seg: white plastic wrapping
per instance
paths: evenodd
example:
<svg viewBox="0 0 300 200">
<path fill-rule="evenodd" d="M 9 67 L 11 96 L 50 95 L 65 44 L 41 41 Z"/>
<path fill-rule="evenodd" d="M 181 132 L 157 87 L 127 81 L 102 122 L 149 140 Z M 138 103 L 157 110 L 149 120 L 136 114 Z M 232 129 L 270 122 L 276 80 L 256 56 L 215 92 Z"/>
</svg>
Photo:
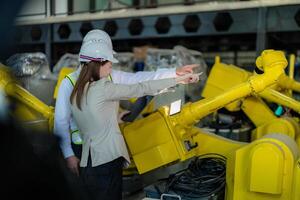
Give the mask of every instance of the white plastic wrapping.
<svg viewBox="0 0 300 200">
<path fill-rule="evenodd" d="M 176 46 L 172 49 L 161 49 L 149 48 L 147 54 L 145 66 L 145 70 L 149 70 L 152 71 L 156 70 L 160 68 L 177 68 L 185 65 L 192 64 L 199 64 L 199 67 L 194 69 L 194 73 L 204 72 L 200 77 L 200 81 L 197 83 L 185 85 L 185 92 L 186 100 L 194 102 L 201 98 L 201 93 L 207 78 L 207 65 L 205 61 L 201 52 L 193 50 L 188 49 L 182 46 Z"/>
<path fill-rule="evenodd" d="M 20 77 L 33 76 L 41 78 L 46 78 L 51 74 L 46 56 L 42 53 L 38 52 L 39 53 L 20 53 L 12 55 L 11 57 L 7 59 L 6 64 L 11 67 L 11 68 L 13 72 L 16 77 Z"/>
<path fill-rule="evenodd" d="M 130 52 L 121 52 L 123 53 L 118 53 L 115 55 L 113 56 L 120 62 L 118 63 L 114 63 L 113 65 L 113 69 L 128 72 L 133 72 L 134 62 L 134 54 Z"/>
<path fill-rule="evenodd" d="M 78 54 L 73 54 L 68 53 L 64 54 L 54 66 L 53 69 L 53 73 L 57 75 L 59 74 L 60 70 L 64 67 L 76 68 L 80 65 L 79 58 Z"/>
<path fill-rule="evenodd" d="M 22 53 L 16 54 L 7 59 L 6 64 L 7 66 L 11 67 L 13 73 L 20 81 L 23 87 L 45 103 L 49 105 L 53 104 L 53 94 L 56 82 L 57 82 L 57 77 L 51 73 L 50 69 L 46 55 L 40 52 L 35 53 Z"/>
</svg>

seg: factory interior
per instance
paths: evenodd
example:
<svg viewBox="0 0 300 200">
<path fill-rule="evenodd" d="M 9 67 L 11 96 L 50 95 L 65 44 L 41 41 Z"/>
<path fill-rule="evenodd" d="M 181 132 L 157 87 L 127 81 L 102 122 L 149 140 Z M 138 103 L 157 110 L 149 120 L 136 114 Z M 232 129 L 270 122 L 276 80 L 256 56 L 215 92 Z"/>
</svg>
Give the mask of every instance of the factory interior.
<svg viewBox="0 0 300 200">
<path fill-rule="evenodd" d="M 246 200 L 300 200 L 300 0 L 68 0 L 2 0 L 0 8 L 0 109 L 1 149 L 3 170 L 1 196 L 7 199 L 96 200 Z M 104 70 L 110 65 L 108 75 Z"/>
</svg>

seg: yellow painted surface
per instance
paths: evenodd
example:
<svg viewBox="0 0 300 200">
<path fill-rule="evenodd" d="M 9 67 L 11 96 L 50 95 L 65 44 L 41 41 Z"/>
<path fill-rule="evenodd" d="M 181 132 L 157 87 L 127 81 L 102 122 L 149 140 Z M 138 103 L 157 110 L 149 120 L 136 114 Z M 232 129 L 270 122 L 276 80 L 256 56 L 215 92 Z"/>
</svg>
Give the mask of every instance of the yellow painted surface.
<svg viewBox="0 0 300 200">
<path fill-rule="evenodd" d="M 157 168 L 166 164 L 174 161 L 180 158 L 176 148 L 175 144 L 171 135 L 172 134 L 167 125 L 163 116 L 159 112 L 155 112 L 146 118 L 141 119 L 134 122 L 123 127 L 123 133 L 127 144 L 131 154 L 139 172 L 144 173 L 150 170 Z"/>
<path fill-rule="evenodd" d="M 272 144 L 267 143 L 263 143 L 254 147 L 253 148 L 250 153 L 250 167 L 249 171 L 250 179 L 249 190 L 252 192 L 258 192 L 272 194 L 280 194 L 282 191 L 283 169 L 284 159 L 284 155 L 281 149 Z M 268 183 L 266 185 L 266 179 Z"/>
<path fill-rule="evenodd" d="M 263 138 L 244 146 L 231 155 L 227 161 L 226 181 L 227 185 L 226 194 L 226 200 L 272 200 L 291 200 L 295 198 L 292 194 L 294 182 L 297 178 L 294 174 L 294 169 L 295 161 L 294 155 L 290 150 L 287 144 L 283 140 L 271 138 Z M 295 192 L 295 193 L 299 192 L 299 188 L 297 188 Z"/>
<path fill-rule="evenodd" d="M 299 157 L 295 165 L 295 167 L 293 181 L 292 196 L 292 200 L 300 200 L 300 159 Z"/>
<path fill-rule="evenodd" d="M 63 67 L 60 71 L 60 73 L 59 73 L 57 82 L 54 92 L 53 98 L 56 99 L 58 94 L 58 92 L 61 82 L 65 77 L 67 75 L 75 71 L 75 69 L 73 68 L 67 67 Z"/>
<path fill-rule="evenodd" d="M 253 132 L 252 135 L 252 141 L 257 139 L 260 138 L 261 138 L 267 134 L 274 133 L 284 134 L 289 136 L 293 139 L 295 139 L 297 129 L 294 126 L 290 121 L 283 118 L 277 118 L 262 125 L 257 127 Z"/>
<path fill-rule="evenodd" d="M 294 79 L 295 63 L 295 58 L 296 60 L 295 54 L 291 54 L 289 58 L 289 72 L 288 74 L 289 78 Z M 289 96 L 292 96 L 293 95 L 293 91 L 291 88 L 289 91 Z"/>
<path fill-rule="evenodd" d="M 248 72 L 240 68 L 233 65 L 228 65 L 221 63 L 217 60 L 216 61 L 216 62 L 211 70 L 205 86 L 202 93 L 202 96 L 206 98 L 214 97 L 235 86 L 244 82 L 248 79 L 251 74 L 251 73 Z M 231 111 L 235 111 L 239 110 L 241 102 L 240 101 L 236 101 L 232 103 L 227 105 L 226 104 L 226 108 Z"/>
<path fill-rule="evenodd" d="M 277 118 L 272 111 L 261 98 L 253 96 L 252 96 L 245 98 L 242 102 L 241 108 L 243 111 L 255 125 L 257 127 L 269 122 Z"/>
<path fill-rule="evenodd" d="M 35 130 L 52 132 L 53 126 L 54 112 L 54 108 L 45 104 L 22 87 L 19 84 L 12 74 L 9 68 L 1 64 L 0 67 L 0 73 L 1 77 L 0 82 L 0 86 L 8 97 L 15 103 L 15 110 L 12 111 L 15 113 L 11 113 L 15 118 L 21 122 L 21 125 L 23 125 L 27 128 L 35 129 Z"/>
<path fill-rule="evenodd" d="M 266 99 L 271 102 L 274 102 L 280 105 L 285 106 L 292 109 L 297 112 L 300 113 L 300 102 L 285 94 L 285 90 L 283 91 L 279 91 L 269 88 L 267 88 L 259 94 L 262 98 Z"/>
</svg>

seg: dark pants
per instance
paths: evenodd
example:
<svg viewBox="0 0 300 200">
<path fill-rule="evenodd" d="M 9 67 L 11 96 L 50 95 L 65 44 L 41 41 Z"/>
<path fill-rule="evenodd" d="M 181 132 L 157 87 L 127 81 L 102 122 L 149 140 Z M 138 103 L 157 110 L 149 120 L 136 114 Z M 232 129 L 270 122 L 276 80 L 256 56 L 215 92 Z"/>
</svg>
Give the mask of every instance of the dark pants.
<svg viewBox="0 0 300 200">
<path fill-rule="evenodd" d="M 122 200 L 122 171 L 124 159 L 122 156 L 110 162 L 94 167 L 91 166 L 91 160 L 89 156 L 87 167 L 81 168 L 81 176 L 84 187 L 88 194 L 90 200 Z"/>
</svg>

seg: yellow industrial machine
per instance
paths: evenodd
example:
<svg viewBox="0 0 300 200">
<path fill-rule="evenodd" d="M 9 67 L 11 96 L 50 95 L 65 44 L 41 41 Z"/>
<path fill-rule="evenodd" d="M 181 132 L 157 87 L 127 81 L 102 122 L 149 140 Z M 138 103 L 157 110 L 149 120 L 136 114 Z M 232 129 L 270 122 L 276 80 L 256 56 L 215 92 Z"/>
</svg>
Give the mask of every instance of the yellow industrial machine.
<svg viewBox="0 0 300 200">
<path fill-rule="evenodd" d="M 300 83 L 296 81 L 293 79 L 294 75 L 295 56 L 292 54 L 290 57 L 289 76 L 285 75 L 285 74 L 281 76 L 280 77 L 277 84 L 272 87 L 271 87 L 260 93 L 260 96 L 265 99 L 272 102 L 276 102 L 277 104 L 285 106 L 294 110 L 299 113 L 300 113 L 300 103 L 292 98 L 291 99 L 292 93 L 292 91 L 300 92 Z"/>
<path fill-rule="evenodd" d="M 250 95 L 257 95 L 267 87 L 276 83 L 281 75 L 284 74 L 284 69 L 287 65 L 287 61 L 284 56 L 283 52 L 269 50 L 263 52 L 256 62 L 258 67 L 265 72 L 259 75 L 247 76 L 246 81 L 235 86 L 214 97 L 204 99 L 194 103 L 188 103 L 182 108 L 181 112 L 173 115 L 169 114 L 170 108 L 166 106 L 161 108 L 145 118 L 137 120 L 133 123 L 124 125 L 122 129 L 127 143 L 138 171 L 144 173 L 162 166 L 186 160 L 190 158 L 209 153 L 218 153 L 228 158 L 227 162 L 226 197 L 227 200 L 267 199 L 278 200 L 300 199 L 299 190 L 300 171 L 299 158 L 299 150 L 295 142 L 289 137 L 283 134 L 275 134 L 267 135 L 249 144 L 234 141 L 223 138 L 213 134 L 205 133 L 199 128 L 192 126 L 196 123 L 203 117 L 239 99 L 245 98 Z M 265 129 L 266 133 L 274 133 L 273 130 Z"/>
<path fill-rule="evenodd" d="M 300 84 L 292 78 L 282 73 L 276 83 L 259 93 L 254 94 L 233 102 L 225 107 L 230 111 L 234 111 L 243 110 L 255 125 L 257 128 L 252 131 L 252 140 L 254 140 L 262 137 L 266 134 L 271 132 L 276 133 L 280 133 L 288 135 L 295 140 L 300 148 L 300 127 L 297 119 L 290 117 L 286 117 L 278 118 L 262 99 L 279 104 L 292 109 L 299 113 L 300 113 L 300 103 L 288 95 L 288 91 L 291 90 L 299 92 L 300 90 Z M 228 89 L 246 81 L 253 74 L 233 65 L 228 65 L 220 62 L 220 58 L 216 56 L 216 61 L 214 66 L 211 71 L 202 94 L 204 98 L 215 97 Z M 228 77 L 225 80 L 224 77 Z"/>
<path fill-rule="evenodd" d="M 187 103 L 183 108 L 180 113 L 169 117 L 169 107 L 163 107 L 149 116 L 145 118 L 136 121 L 123 127 L 125 137 L 135 162 L 140 172 L 145 172 L 155 168 L 155 159 L 151 159 L 149 166 L 145 163 L 147 159 L 144 157 L 156 155 L 163 160 L 157 160 L 159 166 L 168 163 L 169 163 L 180 158 L 182 161 L 195 155 L 195 149 L 199 149 L 195 141 L 195 132 L 193 128 L 193 125 L 198 122 L 201 118 L 238 99 L 243 98 L 254 93 L 259 93 L 265 88 L 275 83 L 278 79 L 280 75 L 284 73 L 283 70 L 287 63 L 285 58 L 282 52 L 274 51 L 265 51 L 257 60 L 258 67 L 262 69 L 264 68 L 265 74 L 250 76 L 247 81 L 236 86 L 212 98 L 207 98 L 194 103 Z M 159 143 L 153 139 L 148 141 L 146 143 L 138 145 L 137 141 L 144 141 L 146 137 L 158 138 Z M 224 146 L 214 145 L 215 149 L 220 147 L 220 154 L 224 153 Z M 151 134 L 148 134 L 147 130 L 151 130 Z M 170 156 L 165 153 L 170 151 Z M 157 127 L 157 131 L 153 131 L 155 127 Z M 177 138 L 183 141 L 173 140 Z M 274 65 L 270 60 L 274 60 Z M 190 150 L 185 150 L 188 146 Z M 144 163 L 139 166 L 139 162 Z M 281 59 L 278 61 L 279 65 L 275 61 Z M 272 68 L 269 63 L 273 64 Z"/>
<path fill-rule="evenodd" d="M 163 166 L 169 165 L 202 155 L 210 153 L 216 153 L 227 157 L 226 176 L 226 200 L 300 200 L 300 169 L 299 148 L 292 138 L 284 134 L 291 134 L 289 129 L 263 129 L 264 136 L 250 143 L 244 143 L 231 140 L 213 134 L 207 133 L 194 125 L 203 117 L 223 107 L 241 103 L 247 96 L 251 105 L 250 96 L 258 96 L 265 88 L 273 86 L 284 73 L 287 61 L 282 51 L 266 50 L 256 60 L 257 67 L 264 72 L 260 74 L 247 75 L 245 79 L 214 96 L 192 103 L 186 103 L 179 113 L 170 114 L 171 107 L 164 106 L 144 118 L 136 120 L 132 123 L 125 123 L 121 127 L 130 152 L 138 171 L 142 174 Z M 24 104 L 26 112 L 15 113 L 22 119 L 28 119 L 27 112 L 33 110 L 44 114 L 44 118 L 49 119 L 49 125 L 53 119 L 53 109 L 39 102 L 32 96 L 22 90 L 10 77 L 5 69 L 1 67 L 1 86 L 8 95 Z M 262 117 L 257 117 L 256 123 L 266 123 L 261 119 L 265 116 L 270 117 L 268 113 L 260 113 Z M 271 134 L 283 131 L 283 134 Z M 299 132 L 295 131 L 295 135 Z"/>
<path fill-rule="evenodd" d="M 22 87 L 20 85 L 11 73 L 8 67 L 4 66 L 5 65 L 0 64 L 0 87 L 14 105 L 13 113 L 11 113 L 20 123 L 23 127 L 28 128 L 33 128 L 37 130 L 42 131 L 52 132 L 53 128 L 54 112 L 54 108 L 45 104 Z"/>
</svg>

